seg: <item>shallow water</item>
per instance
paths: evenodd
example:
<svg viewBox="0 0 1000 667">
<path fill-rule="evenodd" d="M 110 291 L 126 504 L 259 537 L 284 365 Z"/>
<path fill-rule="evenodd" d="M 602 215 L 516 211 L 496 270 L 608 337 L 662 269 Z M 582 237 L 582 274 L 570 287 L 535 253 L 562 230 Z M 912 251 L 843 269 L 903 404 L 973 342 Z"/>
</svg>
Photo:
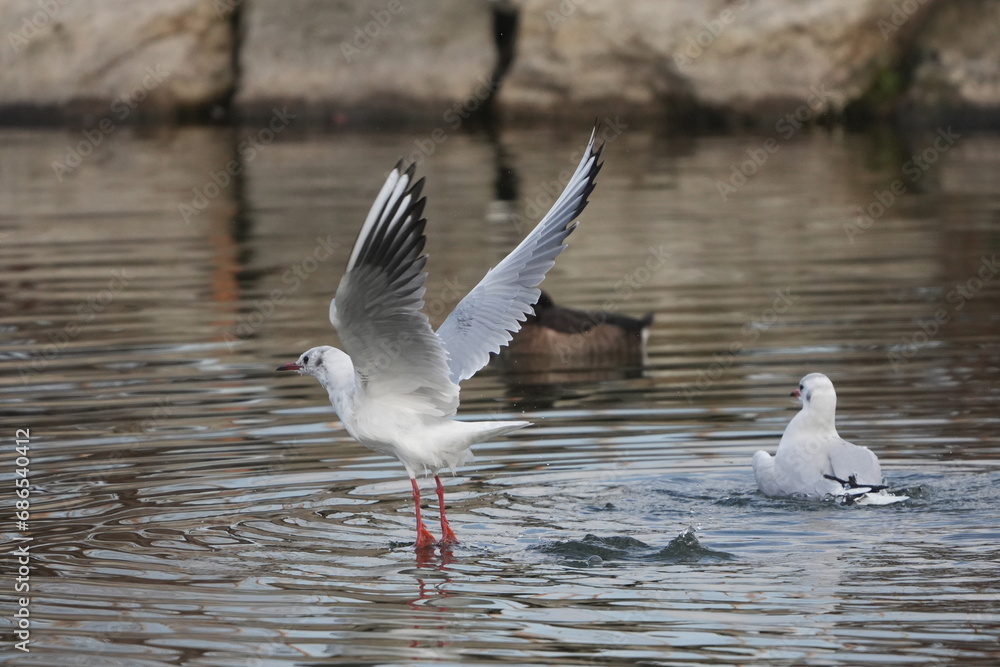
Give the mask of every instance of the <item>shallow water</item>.
<svg viewBox="0 0 1000 667">
<path fill-rule="evenodd" d="M 724 201 L 717 188 L 765 137 L 669 139 L 634 130 L 612 139 L 591 205 L 545 285 L 557 300 L 579 307 L 656 313 L 645 368 L 511 375 L 491 366 L 463 386 L 461 414 L 467 418 L 529 418 L 536 426 L 475 448 L 477 461 L 446 481 L 457 548 L 418 560 L 413 553 L 413 505 L 402 467 L 351 442 L 314 381 L 272 371 L 312 345 L 336 342 L 325 313 L 358 227 L 387 170 L 430 132 L 282 135 L 244 159 L 239 177 L 221 175 L 249 129 L 122 130 L 107 138 L 60 182 L 51 167 L 83 138 L 77 131 L 1 131 L 0 156 L 4 195 L 0 243 L 2 414 L 8 436 L 3 503 L 14 505 L 16 429 L 30 429 L 30 518 L 27 532 L 4 524 L 5 552 L 30 544 L 30 654 L 11 648 L 16 603 L 3 603 L 4 655 L 22 665 L 247 665 L 444 663 L 577 664 L 995 664 L 1000 658 L 1000 409 L 1000 279 L 991 267 L 1000 245 L 1000 137 L 964 135 L 914 179 L 909 157 L 933 148 L 934 135 L 895 139 L 816 132 L 792 137 Z M 452 132 L 419 167 L 428 180 L 428 310 L 436 322 L 527 230 L 584 143 L 588 127 L 555 132 L 508 130 L 498 140 Z M 862 508 L 764 498 L 756 493 L 749 462 L 754 450 L 773 449 L 796 407 L 788 392 L 811 370 L 826 372 L 838 386 L 841 435 L 875 450 L 892 485 L 913 497 L 901 506 Z M 905 189 L 881 214 L 876 205 L 898 178 Z M 5 556 L 8 602 L 17 563 Z M 857 206 L 874 213 L 859 223 Z"/>
</svg>

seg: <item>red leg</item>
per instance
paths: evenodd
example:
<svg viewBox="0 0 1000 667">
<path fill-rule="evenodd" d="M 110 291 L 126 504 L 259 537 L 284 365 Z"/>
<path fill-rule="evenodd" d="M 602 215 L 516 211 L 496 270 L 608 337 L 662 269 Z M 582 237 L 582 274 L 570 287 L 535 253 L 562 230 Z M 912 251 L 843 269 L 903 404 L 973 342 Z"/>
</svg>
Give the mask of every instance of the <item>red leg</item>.
<svg viewBox="0 0 1000 667">
<path fill-rule="evenodd" d="M 411 477 L 411 482 L 415 504 L 415 508 L 417 537 L 415 547 L 418 551 L 433 546 L 435 542 L 435 538 L 427 529 L 421 518 L 420 493 L 416 480 Z"/>
<path fill-rule="evenodd" d="M 440 543 L 443 545 L 449 545 L 459 543 L 447 520 L 445 512 L 444 488 L 439 476 L 435 475 L 435 478 L 440 508 L 440 518 L 442 537 Z"/>
</svg>

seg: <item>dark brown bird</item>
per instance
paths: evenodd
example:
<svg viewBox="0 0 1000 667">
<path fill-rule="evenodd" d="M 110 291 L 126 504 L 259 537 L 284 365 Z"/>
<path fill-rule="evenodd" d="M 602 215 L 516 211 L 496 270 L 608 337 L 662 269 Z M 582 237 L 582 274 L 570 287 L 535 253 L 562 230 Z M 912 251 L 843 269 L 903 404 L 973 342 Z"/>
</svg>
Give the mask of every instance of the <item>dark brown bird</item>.
<svg viewBox="0 0 1000 667">
<path fill-rule="evenodd" d="M 608 311 L 584 311 L 556 305 L 543 290 L 533 310 L 507 347 L 501 350 L 500 356 L 505 369 L 521 372 L 531 372 L 572 368 L 603 368 L 641 365 L 643 361 L 645 341 L 648 336 L 648 328 L 654 319 L 651 312 L 640 319 Z"/>
</svg>

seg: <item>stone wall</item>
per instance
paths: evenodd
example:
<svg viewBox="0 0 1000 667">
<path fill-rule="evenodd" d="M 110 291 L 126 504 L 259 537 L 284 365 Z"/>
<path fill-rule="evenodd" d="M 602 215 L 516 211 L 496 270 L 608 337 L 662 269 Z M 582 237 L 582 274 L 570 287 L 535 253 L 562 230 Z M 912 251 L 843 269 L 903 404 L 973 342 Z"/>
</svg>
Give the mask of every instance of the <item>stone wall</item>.
<svg viewBox="0 0 1000 667">
<path fill-rule="evenodd" d="M 324 115 L 333 122 L 359 121 L 367 116 L 390 117 L 443 113 L 446 107 L 467 98 L 488 79 L 495 57 L 490 30 L 490 9 L 486 1 L 378 0 L 366 1 L 288 0 L 246 2 L 242 14 L 243 37 L 240 58 L 241 79 L 235 103 L 245 111 L 254 114 L 280 101 L 300 106 L 306 115 Z"/>
<path fill-rule="evenodd" d="M 103 0 L 99 3 L 70 0 L 0 0 L 0 108 L 26 122 L 45 113 L 58 118 L 109 117 L 118 122 L 131 122 L 143 116 L 168 116 L 199 110 L 214 104 L 223 104 L 234 83 L 232 60 L 234 35 L 230 25 L 221 19 L 210 2 L 203 0 Z"/>
<path fill-rule="evenodd" d="M 804 104 L 814 114 L 859 109 L 874 116 L 975 114 L 980 123 L 996 125 L 1000 102 L 1000 3 L 987 0 L 500 0 L 108 0 L 94 4 L 65 0 L 0 0 L 0 118 L 24 123 L 53 118 L 88 123 L 109 114 L 116 121 L 221 117 L 233 110 L 248 118 L 267 117 L 275 105 L 287 105 L 305 119 L 328 124 L 397 122 L 413 118 L 469 115 L 492 103 L 504 116 L 542 118 L 624 111 L 657 119 L 682 110 L 733 119 L 773 118 L 774 113 Z M 514 48 L 498 68 L 498 49 Z"/>
<path fill-rule="evenodd" d="M 1000 127 L 1000 3 L 983 0 L 951 0 L 937 8 L 911 50 L 912 62 L 911 83 L 904 96 L 905 111 L 944 122 L 950 118 L 965 119 L 976 125 Z"/>
</svg>

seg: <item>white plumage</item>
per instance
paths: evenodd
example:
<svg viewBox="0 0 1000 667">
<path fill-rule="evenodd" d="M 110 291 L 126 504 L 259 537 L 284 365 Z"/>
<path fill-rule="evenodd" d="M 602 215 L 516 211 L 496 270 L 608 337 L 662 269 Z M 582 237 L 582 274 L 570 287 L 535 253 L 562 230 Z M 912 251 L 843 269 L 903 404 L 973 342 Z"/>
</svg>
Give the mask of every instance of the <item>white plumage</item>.
<svg viewBox="0 0 1000 667">
<path fill-rule="evenodd" d="M 415 478 L 420 472 L 434 474 L 441 507 L 442 544 L 456 541 L 444 515 L 443 488 L 436 472 L 444 468 L 452 469 L 472 458 L 468 447 L 530 424 L 524 421 L 465 422 L 454 419 L 459 402 L 459 383 L 479 371 L 519 328 L 539 296 L 538 285 L 553 265 L 596 183 L 602 146 L 595 149 L 596 127 L 583 157 L 556 203 L 530 234 L 465 297 L 435 333 L 422 310 L 425 278 L 423 179 L 414 182 L 415 165 L 403 171 L 401 163 L 390 173 L 361 229 L 330 308 L 330 320 L 338 332 L 344 350 L 324 345 L 304 352 L 297 361 L 277 368 L 314 376 L 327 391 L 334 408 L 350 435 L 369 449 L 399 458 L 410 476 L 416 504 L 418 549 L 434 544 L 421 519 L 419 491 Z"/>
<path fill-rule="evenodd" d="M 908 499 L 886 493 L 882 473 L 877 457 L 868 448 L 859 446 L 842 439 L 835 428 L 836 394 L 832 381 L 820 372 L 804 376 L 792 395 L 800 398 L 802 407 L 785 429 L 774 457 L 763 451 L 757 451 L 753 458 L 753 470 L 759 490 L 766 495 L 777 497 L 793 496 L 810 497 L 835 496 L 851 504 L 887 504 Z"/>
</svg>

